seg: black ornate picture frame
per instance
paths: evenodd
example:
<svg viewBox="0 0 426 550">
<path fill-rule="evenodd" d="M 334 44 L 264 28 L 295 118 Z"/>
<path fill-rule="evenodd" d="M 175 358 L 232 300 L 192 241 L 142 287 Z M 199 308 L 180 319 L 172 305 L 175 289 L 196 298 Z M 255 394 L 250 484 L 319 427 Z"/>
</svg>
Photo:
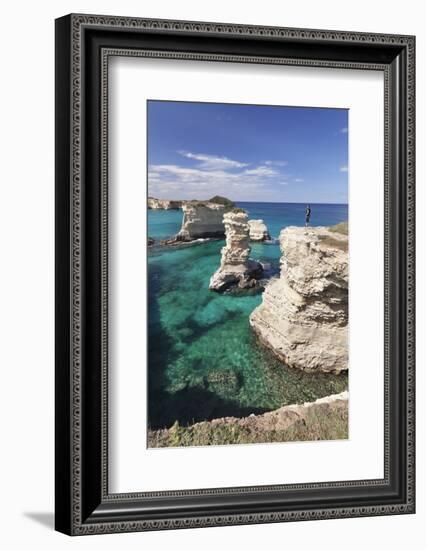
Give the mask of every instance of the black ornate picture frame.
<svg viewBox="0 0 426 550">
<path fill-rule="evenodd" d="M 56 20 L 56 427 L 56 530 L 71 535 L 78 535 L 166 529 L 415 513 L 414 406 L 414 250 L 415 110 L 415 37 L 407 36 L 225 24 L 72 14 Z M 384 75 L 385 163 L 384 201 L 385 221 L 385 292 L 384 479 L 337 482 L 119 494 L 108 492 L 108 348 L 107 207 L 108 193 L 107 134 L 108 112 L 107 78 L 109 58 L 116 55 L 265 64 L 292 65 L 382 71 Z"/>
</svg>

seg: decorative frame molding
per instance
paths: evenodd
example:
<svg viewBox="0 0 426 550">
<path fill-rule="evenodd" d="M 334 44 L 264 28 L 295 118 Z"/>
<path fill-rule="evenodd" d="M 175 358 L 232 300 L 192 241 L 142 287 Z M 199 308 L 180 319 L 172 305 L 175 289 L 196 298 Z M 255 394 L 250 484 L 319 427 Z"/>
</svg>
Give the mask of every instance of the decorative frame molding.
<svg viewBox="0 0 426 550">
<path fill-rule="evenodd" d="M 314 30 L 84 15 L 70 15 L 56 21 L 56 308 L 56 529 L 73 535 L 346 517 L 414 513 L 414 264 L 415 76 L 415 37 Z M 385 80 L 385 377 L 385 474 L 383 480 L 371 480 L 147 493 L 109 494 L 107 461 L 108 381 L 107 323 L 108 319 L 108 141 L 108 58 L 116 55 L 248 63 L 264 63 L 383 71 Z M 178 511 L 172 505 L 177 498 L 188 500 L 188 510 Z M 336 495 L 330 504 L 321 503 L 318 494 Z M 214 503 L 215 512 L 204 512 L 203 507 Z"/>
</svg>

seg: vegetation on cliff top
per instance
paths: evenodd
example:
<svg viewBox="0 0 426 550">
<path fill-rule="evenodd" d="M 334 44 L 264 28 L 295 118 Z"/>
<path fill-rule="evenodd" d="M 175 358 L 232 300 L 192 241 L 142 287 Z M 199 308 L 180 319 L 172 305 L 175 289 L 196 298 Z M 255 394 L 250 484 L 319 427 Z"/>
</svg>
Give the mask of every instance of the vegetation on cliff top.
<svg viewBox="0 0 426 550">
<path fill-rule="evenodd" d="M 336 407 L 318 412 L 313 408 L 307 412 L 307 416 L 296 422 L 284 430 L 265 430 L 253 423 L 247 422 L 246 426 L 233 423 L 221 423 L 203 422 L 187 427 L 180 426 L 177 421 L 170 429 L 162 430 L 148 430 L 148 447 L 176 447 L 233 444 L 266 443 L 300 441 L 327 440 L 348 439 L 348 407 Z"/>
<path fill-rule="evenodd" d="M 216 195 L 207 201 L 208 202 L 216 203 L 217 204 L 221 204 L 225 206 L 230 206 L 230 207 L 234 206 L 234 202 L 224 197 Z"/>
<path fill-rule="evenodd" d="M 336 248 L 345 252 L 349 251 L 348 250 L 348 239 L 335 238 L 325 235 L 320 237 L 321 242 L 331 247 Z M 329 231 L 338 235 L 348 236 L 348 222 L 342 222 L 338 224 L 330 227 Z"/>
<path fill-rule="evenodd" d="M 348 235 L 348 222 L 346 221 L 347 222 L 342 222 L 333 226 L 332 226 L 328 229 L 332 232 L 338 233 L 344 235 Z"/>
<path fill-rule="evenodd" d="M 177 199 L 179 200 L 171 199 L 158 199 L 152 196 L 148 196 L 148 200 L 157 201 L 167 201 L 173 203 L 192 203 L 196 204 L 201 205 L 208 203 L 212 203 L 219 204 L 226 206 L 233 207 L 235 203 L 228 198 L 216 195 L 210 199 L 202 200 L 195 199 L 189 200 L 185 200 Z"/>
<path fill-rule="evenodd" d="M 245 211 L 243 208 L 238 207 L 234 207 L 232 211 L 234 213 L 246 213 L 246 209 Z"/>
</svg>

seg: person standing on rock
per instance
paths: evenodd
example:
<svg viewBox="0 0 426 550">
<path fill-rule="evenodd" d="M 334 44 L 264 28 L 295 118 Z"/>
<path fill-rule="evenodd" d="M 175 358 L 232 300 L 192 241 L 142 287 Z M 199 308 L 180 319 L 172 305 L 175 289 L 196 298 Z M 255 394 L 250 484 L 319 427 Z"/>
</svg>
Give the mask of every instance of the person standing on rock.
<svg viewBox="0 0 426 550">
<path fill-rule="evenodd" d="M 305 214 L 305 227 L 306 227 L 310 224 L 311 210 L 309 203 L 306 207 Z"/>
</svg>

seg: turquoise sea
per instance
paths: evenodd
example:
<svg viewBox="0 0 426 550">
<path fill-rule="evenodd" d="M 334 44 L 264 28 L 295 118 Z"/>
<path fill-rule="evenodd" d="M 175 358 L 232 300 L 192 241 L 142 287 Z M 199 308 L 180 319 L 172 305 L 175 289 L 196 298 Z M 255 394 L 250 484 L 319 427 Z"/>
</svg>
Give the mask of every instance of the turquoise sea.
<svg viewBox="0 0 426 550">
<path fill-rule="evenodd" d="M 149 298 L 148 321 L 148 413 L 150 429 L 170 427 L 177 419 L 181 425 L 224 416 L 243 416 L 275 409 L 286 404 L 309 401 L 347 389 L 347 375 L 314 374 L 288 368 L 273 357 L 271 353 L 258 344 L 249 326 L 249 315 L 262 299 L 261 294 L 252 296 L 221 295 L 208 290 L 209 279 L 220 264 L 220 251 L 225 241 L 213 241 L 182 248 L 159 247 L 149 251 L 148 258 Z M 290 225 L 304 225 L 305 204 L 257 203 L 236 203 L 248 212 L 250 219 L 264 219 L 272 238 L 276 240 L 281 229 Z M 166 238 L 178 232 L 182 219 L 182 211 L 148 210 L 148 236 L 155 238 Z M 324 204 L 311 204 L 312 212 L 311 225 L 332 225 L 348 219 L 348 205 Z M 268 262 L 278 270 L 280 253 L 278 241 L 252 244 L 251 258 Z"/>
</svg>

